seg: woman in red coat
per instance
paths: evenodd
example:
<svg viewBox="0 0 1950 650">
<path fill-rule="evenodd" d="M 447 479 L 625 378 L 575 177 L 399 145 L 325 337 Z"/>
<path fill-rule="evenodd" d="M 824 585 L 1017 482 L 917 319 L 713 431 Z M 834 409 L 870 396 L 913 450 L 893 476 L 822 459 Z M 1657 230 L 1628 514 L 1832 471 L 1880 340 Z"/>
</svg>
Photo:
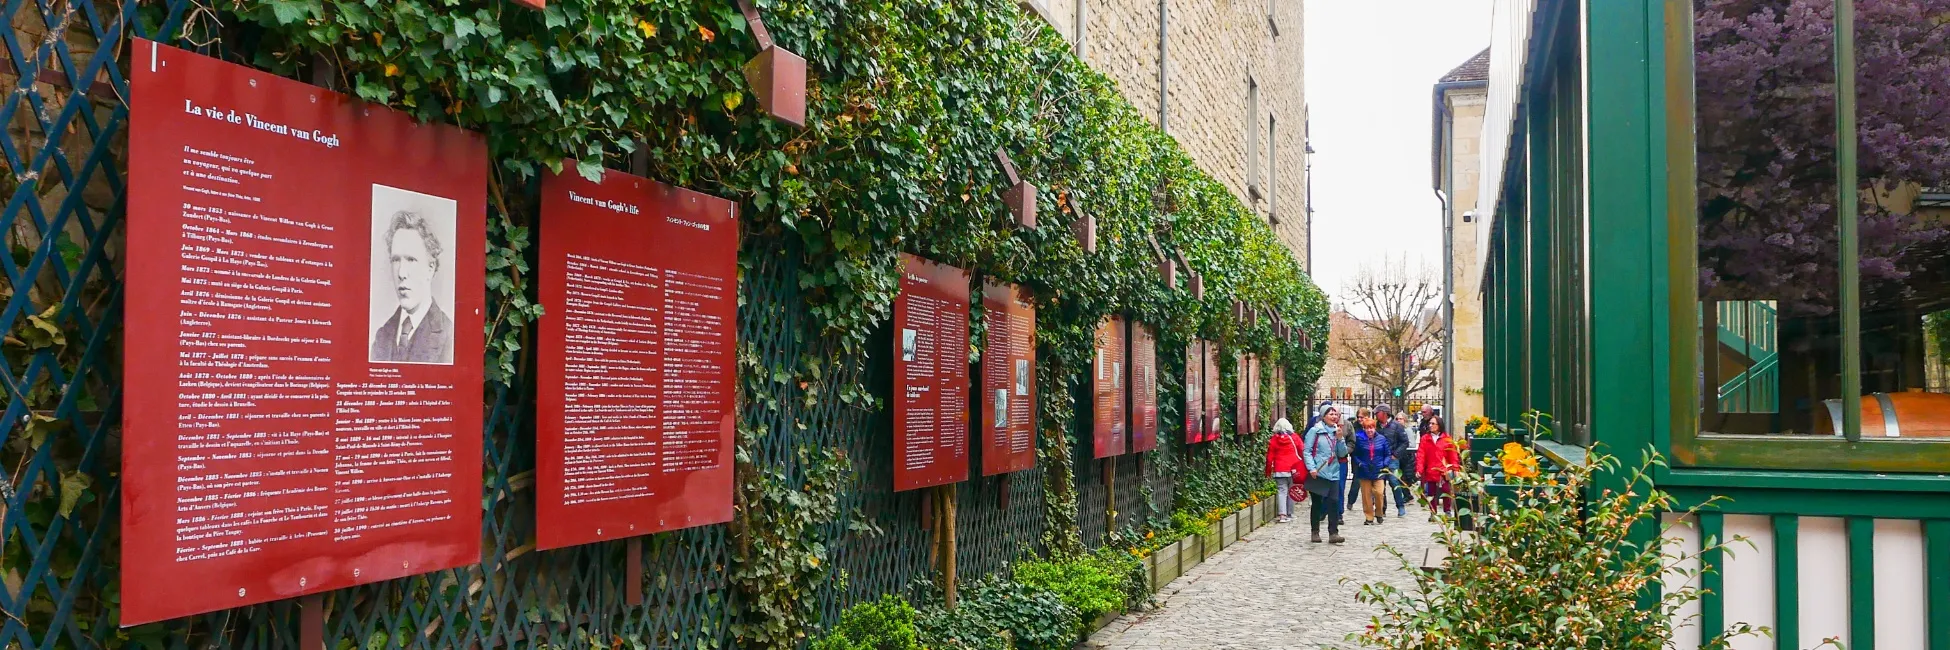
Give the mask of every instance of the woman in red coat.
<svg viewBox="0 0 1950 650">
<path fill-rule="evenodd" d="M 1304 464 L 1299 453 L 1300 443 L 1289 420 L 1282 418 L 1274 423 L 1272 435 L 1269 440 L 1266 462 L 1266 474 L 1276 480 L 1276 498 L 1278 506 L 1278 523 L 1291 522 L 1291 508 L 1290 493 L 1296 474 L 1303 472 Z"/>
<path fill-rule="evenodd" d="M 1453 488 L 1450 479 L 1452 473 L 1461 469 L 1461 461 L 1456 445 L 1440 416 L 1433 416 L 1426 423 L 1416 459 L 1417 471 L 1431 506 L 1431 521 L 1435 521 L 1437 508 L 1450 515 L 1454 514 Z"/>
</svg>

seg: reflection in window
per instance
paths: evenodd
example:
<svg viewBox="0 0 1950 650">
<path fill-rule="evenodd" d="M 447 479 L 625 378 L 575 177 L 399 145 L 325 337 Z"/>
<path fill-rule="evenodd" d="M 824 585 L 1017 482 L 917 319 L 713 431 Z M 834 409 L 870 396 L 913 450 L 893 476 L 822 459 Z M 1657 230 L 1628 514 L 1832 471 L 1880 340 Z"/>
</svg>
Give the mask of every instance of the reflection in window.
<svg viewBox="0 0 1950 650">
<path fill-rule="evenodd" d="M 1702 430 L 1723 433 L 1836 434 L 1845 403 L 1860 405 L 1863 437 L 1950 437 L 1950 391 L 1946 388 L 1941 324 L 1950 305 L 1950 175 L 1950 0 L 1856 0 L 1856 98 L 1857 121 L 1858 239 L 1839 241 L 1833 50 L 1833 0 L 1697 0 L 1695 26 L 1698 139 Z M 1858 342 L 1841 340 L 1840 252 L 1851 248 L 1859 253 L 1861 337 Z M 1862 395 L 1846 399 L 1841 393 L 1843 345 L 1860 346 Z"/>
<path fill-rule="evenodd" d="M 1941 203 L 1938 188 L 1950 188 L 1950 31 L 1950 0 L 1857 1 L 1858 171 L 1861 180 L 1862 358 L 1862 437 L 1950 437 L 1950 394 L 1929 391 L 1926 323 L 1950 307 L 1950 207 Z"/>
<path fill-rule="evenodd" d="M 1836 195 L 1834 77 L 1831 53 L 1832 15 L 1832 1 L 1702 0 L 1696 3 L 1695 62 L 1699 196 L 1699 254 L 1701 425 L 1704 431 L 1726 433 L 1812 433 L 1824 401 L 1840 396 L 1840 317 Z"/>
</svg>

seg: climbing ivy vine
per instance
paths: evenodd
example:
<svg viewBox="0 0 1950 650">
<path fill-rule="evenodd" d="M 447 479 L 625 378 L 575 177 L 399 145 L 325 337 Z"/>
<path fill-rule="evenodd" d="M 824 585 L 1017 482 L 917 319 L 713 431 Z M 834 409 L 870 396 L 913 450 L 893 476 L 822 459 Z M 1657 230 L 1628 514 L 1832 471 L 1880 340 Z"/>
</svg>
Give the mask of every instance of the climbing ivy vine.
<svg viewBox="0 0 1950 650">
<path fill-rule="evenodd" d="M 798 384 L 824 387 L 821 395 L 868 407 L 883 404 L 854 371 L 874 354 L 868 343 L 891 314 L 901 252 L 909 252 L 1027 287 L 1037 302 L 1041 400 L 1039 460 L 1047 472 L 1049 549 L 1078 552 L 1069 384 L 1091 361 L 1093 327 L 1111 313 L 1158 326 L 1162 340 L 1218 339 L 1230 348 L 1286 359 L 1298 395 L 1319 375 L 1324 346 L 1303 347 L 1276 337 L 1267 323 L 1248 328 L 1230 318 L 1234 299 L 1271 309 L 1324 343 L 1327 303 L 1263 221 L 1129 104 L 1110 80 L 1078 60 L 1059 36 L 1010 0 L 758 0 L 773 37 L 809 62 L 807 125 L 796 128 L 763 115 L 740 70 L 757 51 L 750 27 L 731 0 L 553 0 L 540 12 L 499 0 L 214 0 L 222 21 L 229 56 L 282 74 L 324 74 L 364 99 L 485 134 L 495 165 L 489 280 L 497 326 L 488 333 L 493 377 L 508 382 L 539 307 L 526 300 L 527 223 L 509 207 L 540 173 L 570 168 L 587 175 L 637 159 L 650 177 L 739 201 L 746 238 L 789 239 L 804 258 L 795 278 L 816 336 L 835 343 L 830 352 L 797 360 L 791 381 L 747 381 L 746 406 L 778 399 L 764 388 Z M 740 636 L 757 647 L 791 647 L 815 619 L 803 596 L 830 557 L 807 522 L 832 519 L 832 475 L 810 470 L 802 481 L 749 466 L 757 435 L 741 435 L 735 580 L 767 618 L 741 625 Z M 992 158 L 1000 148 L 1040 190 L 1040 227 L 1015 228 L 998 198 L 1005 180 Z M 1204 277 L 1204 300 L 1161 282 L 1149 243 L 1153 241 Z M 1068 229 L 1084 213 L 1097 219 L 1098 251 L 1085 253 Z M 1243 463 L 1245 442 L 1230 442 L 1186 464 Z M 799 461 L 815 469 L 841 462 L 804 449 Z M 1245 471 L 1229 466 L 1212 481 L 1241 481 Z M 741 363 L 741 373 L 779 371 Z"/>
</svg>

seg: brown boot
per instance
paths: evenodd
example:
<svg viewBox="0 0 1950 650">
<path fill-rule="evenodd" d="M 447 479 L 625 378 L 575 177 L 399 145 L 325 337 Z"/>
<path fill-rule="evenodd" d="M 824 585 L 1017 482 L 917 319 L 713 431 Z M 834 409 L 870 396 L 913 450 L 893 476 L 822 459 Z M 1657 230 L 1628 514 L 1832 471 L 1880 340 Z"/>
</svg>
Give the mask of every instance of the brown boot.
<svg viewBox="0 0 1950 650">
<path fill-rule="evenodd" d="M 1322 538 L 1317 531 L 1312 534 L 1311 541 L 1313 543 L 1322 543 Z"/>
<path fill-rule="evenodd" d="M 1328 541 L 1332 544 L 1342 544 L 1346 542 L 1345 538 L 1337 534 L 1330 536 Z"/>
</svg>

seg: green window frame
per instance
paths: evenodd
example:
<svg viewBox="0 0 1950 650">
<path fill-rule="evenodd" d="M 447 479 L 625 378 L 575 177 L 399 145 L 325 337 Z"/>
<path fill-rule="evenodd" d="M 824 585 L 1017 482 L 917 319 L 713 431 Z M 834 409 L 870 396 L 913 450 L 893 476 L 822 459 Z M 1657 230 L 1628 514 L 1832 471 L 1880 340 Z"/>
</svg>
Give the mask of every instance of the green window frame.
<svg viewBox="0 0 1950 650">
<path fill-rule="evenodd" d="M 1664 0 L 1664 55 L 1667 186 L 1669 383 L 1671 392 L 1670 456 L 1676 467 L 1936 473 L 1950 468 L 1950 439 L 1862 438 L 1860 408 L 1843 408 L 1842 436 L 1718 434 L 1700 431 L 1700 390 L 1694 376 L 1701 319 L 1697 283 L 1685 279 L 1698 277 L 1698 187 L 1695 132 L 1694 7 L 1693 0 Z M 1855 36 L 1853 0 L 1836 0 L 1834 54 L 1836 74 L 1836 147 L 1840 253 L 1839 286 L 1842 403 L 1854 406 L 1862 395 L 1861 285 L 1859 263 Z"/>
</svg>

